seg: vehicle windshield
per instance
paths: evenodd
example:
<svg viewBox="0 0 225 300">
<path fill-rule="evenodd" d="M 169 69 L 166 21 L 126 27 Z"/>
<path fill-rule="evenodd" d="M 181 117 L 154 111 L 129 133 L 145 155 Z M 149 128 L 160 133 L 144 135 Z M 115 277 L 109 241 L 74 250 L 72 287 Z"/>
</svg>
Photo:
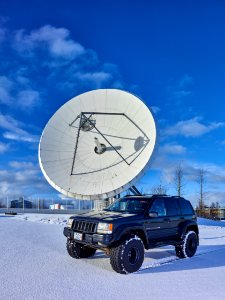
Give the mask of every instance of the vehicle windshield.
<svg viewBox="0 0 225 300">
<path fill-rule="evenodd" d="M 132 198 L 128 197 L 130 198 L 122 198 L 117 200 L 112 204 L 105 209 L 107 211 L 121 212 L 136 213 L 143 213 L 147 207 L 149 203 L 148 199 L 138 198 Z"/>
</svg>

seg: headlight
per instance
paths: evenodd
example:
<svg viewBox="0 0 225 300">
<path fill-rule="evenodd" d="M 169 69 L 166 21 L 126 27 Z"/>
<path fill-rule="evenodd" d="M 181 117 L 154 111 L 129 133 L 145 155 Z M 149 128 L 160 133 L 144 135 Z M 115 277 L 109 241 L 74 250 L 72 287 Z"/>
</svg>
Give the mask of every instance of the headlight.
<svg viewBox="0 0 225 300">
<path fill-rule="evenodd" d="M 67 223 L 67 227 L 71 228 L 72 227 L 73 219 L 69 218 L 71 219 L 68 219 Z"/>
<path fill-rule="evenodd" d="M 103 223 L 99 223 L 97 229 L 97 233 L 106 234 L 111 234 L 113 230 L 113 224 Z"/>
</svg>

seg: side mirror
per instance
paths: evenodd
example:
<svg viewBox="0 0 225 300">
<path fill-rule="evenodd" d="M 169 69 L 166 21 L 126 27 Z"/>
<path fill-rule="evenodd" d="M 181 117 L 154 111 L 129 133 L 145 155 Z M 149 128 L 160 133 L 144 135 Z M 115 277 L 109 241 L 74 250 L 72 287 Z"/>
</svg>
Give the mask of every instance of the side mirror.
<svg viewBox="0 0 225 300">
<path fill-rule="evenodd" d="M 154 211 L 150 211 L 149 213 L 149 217 L 154 218 L 158 217 L 158 213 Z"/>
</svg>

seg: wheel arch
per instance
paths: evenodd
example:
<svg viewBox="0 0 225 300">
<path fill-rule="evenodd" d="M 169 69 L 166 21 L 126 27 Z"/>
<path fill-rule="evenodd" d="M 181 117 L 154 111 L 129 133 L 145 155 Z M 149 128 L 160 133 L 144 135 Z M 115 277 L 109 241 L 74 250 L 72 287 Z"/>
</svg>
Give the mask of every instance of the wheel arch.
<svg viewBox="0 0 225 300">
<path fill-rule="evenodd" d="M 186 233 L 189 231 L 194 231 L 196 234 L 198 238 L 199 241 L 199 233 L 198 224 L 197 226 L 196 222 L 188 221 L 186 222 L 180 226 L 179 231 L 179 235 L 181 238 L 182 239 L 184 238 Z"/>
<path fill-rule="evenodd" d="M 120 228 L 120 230 L 117 235 L 116 243 L 119 243 L 125 239 L 131 236 L 135 236 L 135 235 L 139 237 L 142 241 L 145 249 L 148 249 L 148 242 L 146 233 L 144 229 L 139 225 L 139 226 L 135 224 L 133 226 L 129 226 L 129 228 L 125 227 Z"/>
</svg>

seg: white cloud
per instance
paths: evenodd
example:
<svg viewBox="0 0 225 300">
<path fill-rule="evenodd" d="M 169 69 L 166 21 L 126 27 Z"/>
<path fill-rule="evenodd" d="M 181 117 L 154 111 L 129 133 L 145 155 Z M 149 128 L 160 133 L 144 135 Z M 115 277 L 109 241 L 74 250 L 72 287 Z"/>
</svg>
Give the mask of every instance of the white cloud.
<svg viewBox="0 0 225 300">
<path fill-rule="evenodd" d="M 170 144 L 166 144 L 161 147 L 161 151 L 166 154 L 178 155 L 182 155 L 186 153 L 187 148 L 183 146 L 178 144 L 172 143 L 168 143 Z"/>
<path fill-rule="evenodd" d="M 9 37 L 6 44 L 3 40 L 1 45 L 2 49 L 0 59 L 6 62 L 1 65 L 2 69 L 2 73 L 7 75 L 0 77 L 0 103 L 9 107 L 13 110 L 21 110 L 29 113 L 33 111 L 34 107 L 38 107 L 50 94 L 60 92 L 65 99 L 76 94 L 92 89 L 101 88 L 123 88 L 123 84 L 117 65 L 110 63 L 101 63 L 96 52 L 83 46 L 72 38 L 68 29 L 64 28 L 57 28 L 50 25 L 46 25 L 30 32 L 23 30 L 18 30 L 13 33 L 9 32 Z M 7 50 L 7 55 L 3 52 Z"/>
<path fill-rule="evenodd" d="M 218 202 L 221 207 L 225 207 L 225 191 L 222 191 L 217 190 L 213 191 L 208 191 L 207 194 L 206 199 L 207 197 L 207 201 L 206 201 L 209 206 L 213 201 L 214 203 Z"/>
<path fill-rule="evenodd" d="M 4 28 L 0 28 L 0 42 L 4 41 L 4 40 L 6 37 L 6 29 Z"/>
<path fill-rule="evenodd" d="M 188 74 L 184 74 L 180 79 L 175 81 L 172 85 L 168 86 L 168 89 L 169 97 L 174 100 L 178 101 L 177 104 L 181 104 L 180 103 L 179 101 L 185 97 L 186 97 L 192 94 L 192 92 L 191 88 L 193 84 L 193 77 L 192 77 Z"/>
<path fill-rule="evenodd" d="M 3 196 L 5 195 L 8 196 L 8 194 L 12 192 L 11 187 L 11 186 L 10 182 L 5 181 L 1 180 L 0 185 L 0 195 Z M 0 180 L 2 176 L 1 171 L 0 170 Z"/>
<path fill-rule="evenodd" d="M 24 142 L 35 143 L 39 141 L 39 135 L 35 135 L 31 134 L 25 130 L 20 127 L 25 127 L 25 124 L 21 123 L 23 122 L 20 122 L 8 115 L 4 115 L 0 114 L 0 128 L 8 130 L 5 132 L 3 132 L 3 137 L 10 140 L 22 141 Z"/>
<path fill-rule="evenodd" d="M 26 52 L 30 54 L 37 48 L 48 49 L 49 53 L 52 57 L 58 58 L 62 58 L 72 60 L 84 52 L 84 47 L 70 38 L 70 32 L 65 28 L 56 28 L 50 25 L 46 25 L 38 29 L 33 31 L 32 30 L 30 34 L 26 34 L 23 29 L 17 32 L 15 38 L 15 42 L 16 48 L 20 51 Z"/>
<path fill-rule="evenodd" d="M 6 152 L 7 152 L 8 148 L 9 150 L 9 145 L 4 143 L 0 142 L 0 154 L 2 154 Z"/>
<path fill-rule="evenodd" d="M 32 162 L 26 161 L 12 161 L 10 162 L 9 163 L 10 167 L 17 169 L 27 169 L 34 168 L 34 164 Z"/>
<path fill-rule="evenodd" d="M 10 80 L 5 76 L 0 76 L 0 103 L 8 105 L 12 103 L 12 99 L 11 92 L 13 84 L 11 80 Z"/>
<path fill-rule="evenodd" d="M 12 117 L 8 115 L 4 115 L 0 113 L 0 128 L 1 128 L 14 131 L 15 129 L 20 127 L 22 126 L 22 122 L 17 121 L 17 120 Z"/>
<path fill-rule="evenodd" d="M 156 114 L 160 111 L 160 108 L 157 106 L 151 106 L 151 109 L 155 115 Z"/>
<path fill-rule="evenodd" d="M 17 70 L 17 72 L 12 74 L 10 80 L 8 77 L 4 76 L 0 76 L 0 104 L 3 104 L 8 106 L 14 108 L 25 110 L 29 109 L 29 110 L 40 103 L 41 99 L 40 94 L 39 92 L 30 88 L 30 80 L 21 74 L 19 74 L 21 70 Z"/>
<path fill-rule="evenodd" d="M 185 87 L 189 86 L 193 84 L 193 77 L 189 76 L 191 75 L 185 74 L 180 78 L 180 80 L 178 82 L 178 87 L 182 88 L 181 89 Z"/>
<path fill-rule="evenodd" d="M 180 98 L 182 98 L 190 95 L 193 93 L 189 90 L 177 90 L 179 91 L 175 91 L 171 92 L 171 96 L 172 96 L 179 99 Z"/>
<path fill-rule="evenodd" d="M 210 163 L 206 163 L 199 165 L 207 172 L 209 179 L 209 183 L 213 183 L 211 184 L 218 183 L 223 183 L 225 189 L 225 167 L 223 166 Z M 197 168 L 200 168 L 197 163 Z"/>
<path fill-rule="evenodd" d="M 38 165 L 32 163 L 29 160 L 20 162 L 15 161 L 9 162 L 12 169 L 4 170 L 0 170 L 0 196 L 23 195 L 30 195 L 39 191 L 41 193 L 46 192 L 51 190 L 49 184 L 44 180 Z"/>
<path fill-rule="evenodd" d="M 40 137 L 35 135 L 30 134 L 27 132 L 21 129 L 19 133 L 9 132 L 5 132 L 3 133 L 3 137 L 6 139 L 18 141 L 18 142 L 20 141 L 32 143 L 38 143 Z"/>
<path fill-rule="evenodd" d="M 29 148 L 37 152 L 37 146 L 36 144 L 39 140 L 38 129 L 22 122 L 13 117 L 24 118 L 24 112 L 30 113 L 35 106 L 37 113 L 43 113 L 39 110 L 44 106 L 45 112 L 49 109 L 52 99 L 56 99 L 57 103 L 53 105 L 55 107 L 69 97 L 90 89 L 101 88 L 123 88 L 123 83 L 120 74 L 116 65 L 109 63 L 105 63 L 101 62 L 96 52 L 83 46 L 71 37 L 69 30 L 48 25 L 29 32 L 22 30 L 13 32 L 7 31 L 7 40 L 2 38 L 0 58 L 2 62 L 1 67 L 1 73 L 6 75 L 0 77 L 0 103 L 3 108 L 0 114 L 0 136 L 8 141 L 5 143 L 0 143 L 0 152 L 4 154 L 7 150 L 6 147 L 16 146 L 17 151 L 13 154 L 18 157 L 18 161 L 11 161 L 8 166 L 9 170 L 0 170 L 0 193 L 10 194 L 30 192 L 28 190 L 34 190 L 43 192 L 52 190 L 43 178 L 38 165 L 32 165 L 29 160 L 23 162 L 19 161 L 19 157 L 23 157 L 24 143 L 30 143 Z M 3 36 L 5 31 L 0 31 L 0 36 Z M 6 164 L 5 160 L 3 168 L 7 168 Z"/>
<path fill-rule="evenodd" d="M 167 88 L 168 97 L 168 101 L 167 105 L 172 107 L 176 106 L 177 110 L 182 107 L 182 111 L 183 111 L 184 103 L 188 97 L 192 95 L 193 93 L 193 87 L 194 79 L 188 74 L 184 74 L 178 79 L 173 79 L 170 83 Z M 185 113 L 186 111 L 187 113 L 188 104 L 187 105 Z"/>
<path fill-rule="evenodd" d="M 23 90 L 18 93 L 17 100 L 17 105 L 24 110 L 31 108 L 40 104 L 41 99 L 40 94 L 38 91 L 32 90 L 28 89 L 30 90 Z"/>
<path fill-rule="evenodd" d="M 84 73 L 80 73 L 80 72 L 75 74 L 75 77 L 79 78 L 82 81 L 89 82 L 89 84 L 90 84 L 94 83 L 96 86 L 96 88 L 100 88 L 101 87 L 103 83 L 108 82 L 112 77 L 112 75 L 110 73 L 102 72 Z"/>
<path fill-rule="evenodd" d="M 183 121 L 180 121 L 176 124 L 167 128 L 163 131 L 163 135 L 166 136 L 176 136 L 181 135 L 187 137 L 198 137 L 210 132 L 218 128 L 223 127 L 225 126 L 225 123 L 219 122 L 213 122 L 209 124 L 204 124 L 201 122 L 201 118 L 197 117 L 191 119 Z"/>
<path fill-rule="evenodd" d="M 176 168 L 180 165 L 183 170 L 185 187 L 184 188 L 185 196 L 193 201 L 196 205 L 198 200 L 199 194 L 199 185 L 197 182 L 197 178 L 199 170 L 201 169 L 205 170 L 205 182 L 204 186 L 205 200 L 206 204 L 209 204 L 216 199 L 217 195 L 219 196 L 218 198 L 219 202 L 225 204 L 225 197 L 223 199 L 222 195 L 225 195 L 225 166 L 216 164 L 208 163 L 201 163 L 188 159 L 182 158 L 182 161 L 178 158 L 171 157 L 168 153 L 161 151 L 158 155 L 154 161 L 152 165 L 152 170 L 159 172 L 158 178 L 161 174 L 162 181 L 169 186 L 169 193 L 174 194 L 174 186 L 173 182 Z"/>
</svg>

